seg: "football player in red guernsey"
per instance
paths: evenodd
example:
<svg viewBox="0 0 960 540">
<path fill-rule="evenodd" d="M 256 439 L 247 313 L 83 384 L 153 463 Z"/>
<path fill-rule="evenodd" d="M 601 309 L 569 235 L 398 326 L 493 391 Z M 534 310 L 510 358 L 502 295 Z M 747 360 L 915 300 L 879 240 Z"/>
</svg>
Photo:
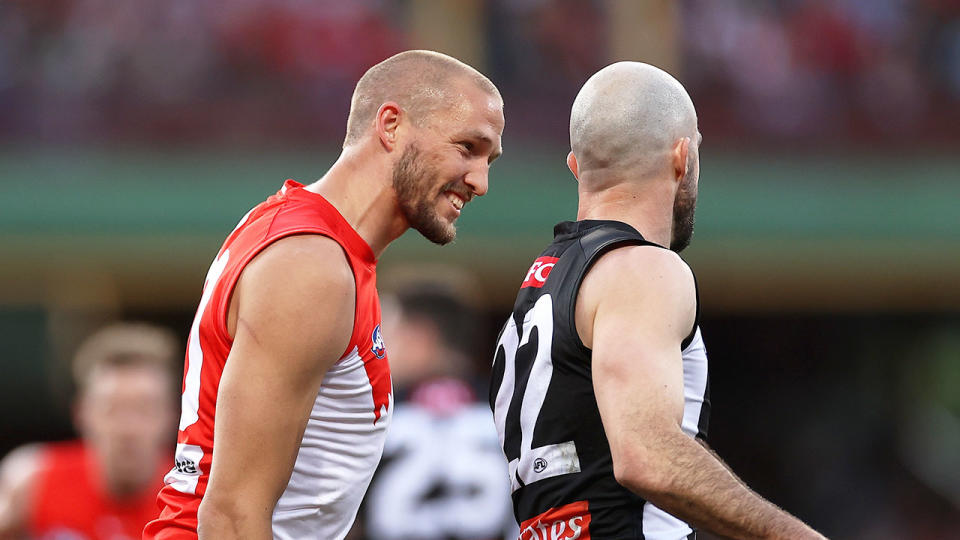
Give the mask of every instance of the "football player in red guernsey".
<svg viewBox="0 0 960 540">
<path fill-rule="evenodd" d="M 0 467 L 0 538 L 67 538 L 81 540 L 132 540 L 140 537 L 143 526 L 158 515 L 155 497 L 169 464 L 172 441 L 170 430 L 175 420 L 175 401 L 173 368 L 181 351 L 175 337 L 166 330 L 146 325 L 125 323 L 108 326 L 89 337 L 79 348 L 74 361 L 74 373 L 79 392 L 75 407 L 76 423 L 83 440 L 69 442 L 25 446 L 10 452 Z"/>
<path fill-rule="evenodd" d="M 449 56 L 427 51 L 406 51 L 375 65 L 360 79 L 353 95 L 342 154 L 322 178 L 306 187 L 289 179 L 276 194 L 250 211 L 227 238 L 209 270 L 189 338 L 175 464 L 158 496 L 162 514 L 144 529 L 144 539 L 190 539 L 343 538 L 348 531 L 382 452 L 392 401 L 387 345 L 380 331 L 380 307 L 376 286 L 376 261 L 386 247 L 411 227 L 438 245 L 450 242 L 457 232 L 454 224 L 466 202 L 487 192 L 489 164 L 501 153 L 502 99 L 496 87 L 478 71 Z"/>
</svg>

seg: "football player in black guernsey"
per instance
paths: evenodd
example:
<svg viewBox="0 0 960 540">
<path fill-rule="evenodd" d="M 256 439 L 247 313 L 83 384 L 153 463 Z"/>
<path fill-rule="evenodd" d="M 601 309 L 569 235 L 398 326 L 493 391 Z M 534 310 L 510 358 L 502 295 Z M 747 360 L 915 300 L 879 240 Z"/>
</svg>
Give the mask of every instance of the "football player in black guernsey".
<svg viewBox="0 0 960 540">
<path fill-rule="evenodd" d="M 646 63 L 618 62 L 598 71 L 584 85 L 574 102 L 570 122 L 571 150 L 566 162 L 578 182 L 578 221 L 557 224 L 554 241 L 533 262 L 522 282 L 512 315 L 500 334 L 494 361 L 490 400 L 511 480 L 514 508 L 523 540 L 592 539 L 676 540 L 695 537 L 697 528 L 730 538 L 818 539 L 822 536 L 794 517 L 754 493 L 710 450 L 705 441 L 709 403 L 707 356 L 699 328 L 699 300 L 694 275 L 677 253 L 687 246 L 692 235 L 698 183 L 700 137 L 694 105 L 682 85 L 667 73 Z"/>
</svg>

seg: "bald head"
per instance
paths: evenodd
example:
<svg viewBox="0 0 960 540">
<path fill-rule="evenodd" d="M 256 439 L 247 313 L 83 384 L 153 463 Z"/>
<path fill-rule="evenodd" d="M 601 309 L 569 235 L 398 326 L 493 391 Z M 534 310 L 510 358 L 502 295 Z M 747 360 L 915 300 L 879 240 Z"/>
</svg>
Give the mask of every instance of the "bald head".
<svg viewBox="0 0 960 540">
<path fill-rule="evenodd" d="M 391 101 L 396 102 L 418 126 L 426 124 L 432 112 L 449 105 L 463 84 L 472 84 L 483 91 L 502 100 L 496 86 L 476 69 L 448 55 L 427 50 L 412 50 L 397 54 L 370 68 L 360 79 L 353 94 L 344 147 L 358 142 L 368 130 L 372 128 L 375 115 L 382 104 Z"/>
<path fill-rule="evenodd" d="M 577 96 L 572 108 L 570 124 L 571 149 L 576 157 L 580 173 L 601 169 L 641 176 L 656 174 L 670 165 L 669 152 L 680 138 L 689 137 L 694 145 L 697 141 L 697 117 L 692 100 L 679 82 L 666 72 L 648 64 L 636 62 L 618 62 L 604 68 L 595 74 L 586 82 Z"/>
</svg>

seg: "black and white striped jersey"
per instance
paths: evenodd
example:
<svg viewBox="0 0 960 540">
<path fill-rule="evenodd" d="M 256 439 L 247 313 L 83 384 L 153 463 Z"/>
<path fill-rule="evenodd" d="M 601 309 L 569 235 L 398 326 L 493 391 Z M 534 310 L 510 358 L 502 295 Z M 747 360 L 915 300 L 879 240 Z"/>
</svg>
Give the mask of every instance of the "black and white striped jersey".
<svg viewBox="0 0 960 540">
<path fill-rule="evenodd" d="M 575 325 L 575 303 L 582 280 L 593 263 L 606 251 L 629 245 L 647 245 L 663 249 L 643 238 L 634 228 L 622 222 L 599 220 L 558 223 L 553 243 L 533 262 L 522 284 L 512 314 L 499 335 L 493 366 L 490 399 L 501 446 L 507 459 L 515 513 L 521 529 L 521 540 L 571 539 L 617 539 L 678 540 L 696 535 L 686 523 L 664 512 L 618 484 L 614 478 L 611 453 L 596 402 L 591 376 L 591 351 L 581 343 Z M 705 438 L 710 405 L 707 360 L 699 329 L 699 300 L 697 296 L 697 317 L 689 336 L 681 343 L 684 379 L 684 400 L 683 431 L 692 437 Z"/>
</svg>

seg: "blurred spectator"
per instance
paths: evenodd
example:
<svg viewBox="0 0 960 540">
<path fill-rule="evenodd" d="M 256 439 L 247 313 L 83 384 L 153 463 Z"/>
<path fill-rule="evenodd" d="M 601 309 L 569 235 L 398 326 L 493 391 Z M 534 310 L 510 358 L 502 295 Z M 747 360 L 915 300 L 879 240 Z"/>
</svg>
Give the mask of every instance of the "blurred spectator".
<svg viewBox="0 0 960 540">
<path fill-rule="evenodd" d="M 915 136 L 956 136 L 937 118 L 945 112 L 955 118 L 960 106 L 959 96 L 949 88 L 949 74 L 958 68 L 950 63 L 951 54 L 930 54 L 930 45 L 943 38 L 933 27 L 944 27 L 942 35 L 947 37 L 960 12 L 948 2 L 910 2 L 903 0 L 799 0 L 780 2 L 686 0 L 685 4 L 686 70 L 695 95 L 705 96 L 698 105 L 710 127 L 734 136 L 768 135 L 778 139 L 801 139 L 827 141 L 874 139 L 900 141 Z"/>
<path fill-rule="evenodd" d="M 380 466 L 371 484 L 361 515 L 366 538 L 380 540 L 473 540 L 518 537 L 510 500 L 508 478 L 489 406 L 478 398 L 470 356 L 477 353 L 476 338 L 482 334 L 476 314 L 458 295 L 439 284 L 427 282 L 404 290 L 393 299 L 385 298 L 383 328 L 390 347 L 391 369 L 394 381 L 395 409 Z"/>
<path fill-rule="evenodd" d="M 174 422 L 175 401 L 173 367 L 178 357 L 177 339 L 166 330 L 143 324 L 122 323 L 105 327 L 88 338 L 76 353 L 73 368 L 78 394 L 75 403 L 75 423 L 82 440 L 68 442 L 24 446 L 14 450 L 0 463 L 0 538 L 120 540 L 140 538 L 143 526 L 157 514 L 156 498 L 171 457 L 172 442 L 166 438 Z"/>
<path fill-rule="evenodd" d="M 0 140 L 47 142 L 145 141 L 194 142 L 302 142 L 305 135 L 338 145 L 342 126 L 331 110 L 343 108 L 362 69 L 406 47 L 413 38 L 406 26 L 412 9 L 429 9 L 423 2 L 258 0 L 229 1 L 149 0 L 124 5 L 102 0 L 18 1 L 0 2 Z M 679 31 L 684 81 L 689 86 L 713 141 L 806 141 L 822 144 L 860 140 L 903 144 L 914 141 L 957 141 L 960 112 L 960 8 L 956 2 L 937 0 L 727 0 L 683 0 Z M 486 37 L 490 68 L 512 111 L 510 132 L 534 140 L 563 141 L 567 134 L 555 109 L 567 107 L 587 74 L 610 61 L 610 17 L 616 16 L 612 0 L 484 0 L 486 16 L 473 22 Z"/>
</svg>

